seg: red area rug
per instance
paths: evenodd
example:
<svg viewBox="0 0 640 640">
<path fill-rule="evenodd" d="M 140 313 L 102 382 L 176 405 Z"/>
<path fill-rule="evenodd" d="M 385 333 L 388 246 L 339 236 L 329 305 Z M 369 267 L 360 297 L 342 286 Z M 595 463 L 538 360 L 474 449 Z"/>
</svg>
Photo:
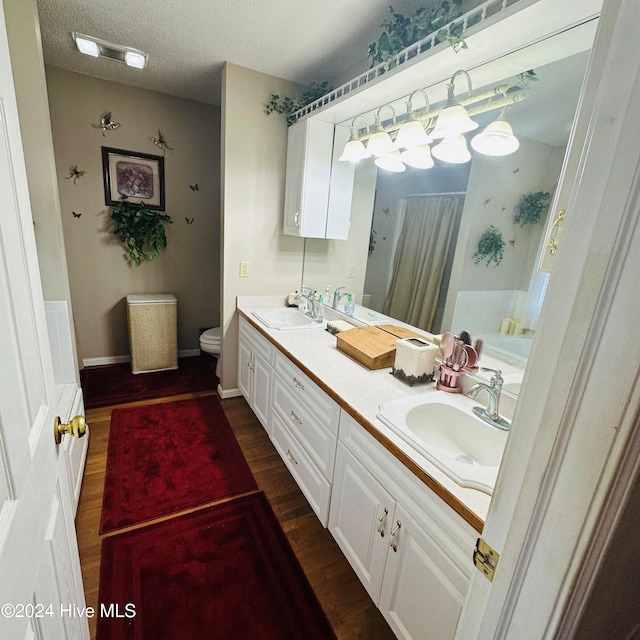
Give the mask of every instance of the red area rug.
<svg viewBox="0 0 640 640">
<path fill-rule="evenodd" d="M 110 616 L 98 615 L 97 640 L 179 640 L 192 639 L 223 640 L 330 640 L 336 637 L 291 548 L 264 494 L 259 492 L 158 523 L 105 538 L 102 544 L 99 602 L 104 606 L 117 605 L 120 618 L 113 617 L 117 608 L 112 607 Z"/>
<path fill-rule="evenodd" d="M 157 398 L 191 392 L 216 389 L 219 380 L 215 375 L 215 362 L 199 356 L 179 358 L 177 370 L 132 375 L 129 363 L 85 368 L 80 372 L 85 408 L 89 409 L 130 402 Z"/>
<path fill-rule="evenodd" d="M 201 398 L 113 410 L 107 454 L 107 461 L 100 530 L 103 533 L 257 489 L 257 485 L 216 395 Z"/>
</svg>

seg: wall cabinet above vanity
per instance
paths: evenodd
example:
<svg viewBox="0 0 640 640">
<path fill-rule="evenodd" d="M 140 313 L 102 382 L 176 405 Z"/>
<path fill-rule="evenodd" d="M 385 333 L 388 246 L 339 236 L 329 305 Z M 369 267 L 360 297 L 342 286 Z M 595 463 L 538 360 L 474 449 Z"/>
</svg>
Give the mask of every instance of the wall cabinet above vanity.
<svg viewBox="0 0 640 640">
<path fill-rule="evenodd" d="M 289 127 L 288 138 L 283 234 L 310 238 L 345 239 L 348 237 L 354 174 L 354 166 L 349 163 L 338 163 L 334 158 L 334 124 L 316 119 L 305 119 Z M 346 142 L 344 130 L 337 129 L 335 144 L 343 146 Z"/>
</svg>

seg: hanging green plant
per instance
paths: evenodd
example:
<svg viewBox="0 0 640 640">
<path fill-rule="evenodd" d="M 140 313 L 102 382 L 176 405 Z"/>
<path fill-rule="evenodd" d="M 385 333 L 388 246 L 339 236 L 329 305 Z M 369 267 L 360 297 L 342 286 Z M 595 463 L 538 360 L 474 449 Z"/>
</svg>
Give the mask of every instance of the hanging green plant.
<svg viewBox="0 0 640 640">
<path fill-rule="evenodd" d="M 540 221 L 543 212 L 547 210 L 551 201 L 551 193 L 540 191 L 538 192 L 530 192 L 522 196 L 514 217 L 514 223 L 522 227 L 536 224 Z"/>
<path fill-rule="evenodd" d="M 322 97 L 331 90 L 327 81 L 317 83 L 315 82 L 298 98 L 293 99 L 286 96 L 281 99 L 278 94 L 272 94 L 270 100 L 265 106 L 265 113 L 269 115 L 274 112 L 279 114 L 286 115 L 288 126 L 294 124 L 296 120 L 293 114 L 305 106 Z"/>
<path fill-rule="evenodd" d="M 448 41 L 456 51 L 461 48 L 467 48 L 466 42 L 461 37 L 463 27 L 462 23 L 454 23 L 447 29 L 447 25 L 462 15 L 462 0 L 444 0 L 440 2 L 432 2 L 427 6 L 419 8 L 411 18 L 397 12 L 390 6 L 391 17 L 384 20 L 381 25 L 382 33 L 377 41 L 370 43 L 368 53 L 371 68 L 383 62 L 388 64 L 395 55 L 412 44 L 436 32 L 438 42 Z"/>
<path fill-rule="evenodd" d="M 112 208 L 111 217 L 114 222 L 113 232 L 127 248 L 130 258 L 138 265 L 144 261 L 151 261 L 158 256 L 160 251 L 166 248 L 167 242 L 164 224 L 172 224 L 171 217 L 165 213 L 149 209 L 143 201 L 136 203 L 129 202 L 126 198 L 122 198 L 118 205 Z"/>
<path fill-rule="evenodd" d="M 504 252 L 505 242 L 501 231 L 491 224 L 489 228 L 484 232 L 480 238 L 477 248 L 472 257 L 477 265 L 485 260 L 488 267 L 493 261 L 495 268 L 500 264 L 504 256 Z"/>
</svg>

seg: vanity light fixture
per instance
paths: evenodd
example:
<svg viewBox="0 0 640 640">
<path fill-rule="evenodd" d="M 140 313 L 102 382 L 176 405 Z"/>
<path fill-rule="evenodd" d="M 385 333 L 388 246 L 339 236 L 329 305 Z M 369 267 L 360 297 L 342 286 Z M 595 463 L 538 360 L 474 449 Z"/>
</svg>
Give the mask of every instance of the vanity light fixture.
<svg viewBox="0 0 640 640">
<path fill-rule="evenodd" d="M 432 153 L 435 157 L 445 162 L 457 164 L 461 164 L 470 161 L 471 157 L 464 135 L 461 134 L 455 137 L 446 138 L 439 144 L 433 148 Z"/>
<path fill-rule="evenodd" d="M 370 157 L 363 142 L 359 139 L 360 137 L 355 125 L 356 120 L 361 119 L 364 121 L 367 135 L 369 132 L 369 126 L 364 116 L 356 116 L 353 120 L 350 126 L 350 137 L 344 148 L 342 155 L 339 157 L 339 161 L 356 163 L 365 158 Z"/>
<path fill-rule="evenodd" d="M 515 152 L 519 147 L 519 140 L 513 135 L 513 131 L 506 119 L 506 115 L 507 107 L 503 107 L 499 117 L 485 128 L 484 131 L 472 138 L 471 143 L 472 148 L 482 154 L 493 156 L 501 156 L 508 155 Z"/>
<path fill-rule="evenodd" d="M 421 145 L 425 145 L 431 143 L 432 139 L 427 133 L 423 124 L 416 117 L 413 111 L 412 99 L 415 94 L 419 93 L 424 96 L 426 107 L 425 111 L 429 112 L 429 101 L 425 92 L 421 90 L 416 90 L 410 95 L 406 104 L 407 108 L 407 118 L 398 131 L 396 139 L 394 143 L 394 149 L 409 149 Z"/>
<path fill-rule="evenodd" d="M 396 121 L 396 116 L 395 111 L 391 105 L 385 104 L 380 107 L 375 114 L 374 132 L 370 137 L 366 149 L 369 155 L 379 157 L 383 156 L 393 150 L 393 141 L 390 135 L 382 126 L 380 120 L 380 116 L 382 109 L 387 108 L 391 110 L 393 115 L 393 125 Z"/>
<path fill-rule="evenodd" d="M 478 124 L 470 118 L 466 110 L 454 97 L 455 89 L 455 79 L 460 73 L 466 77 L 468 85 L 468 97 L 471 98 L 472 94 L 472 88 L 470 76 L 465 70 L 458 70 L 453 75 L 450 82 L 447 86 L 448 94 L 448 98 L 445 107 L 439 115 L 434 130 L 430 133 L 431 137 L 435 139 L 444 138 L 454 138 L 461 134 L 471 131 L 478 128 Z"/>
<path fill-rule="evenodd" d="M 148 55 L 142 51 L 121 45 L 114 44 L 94 37 L 72 32 L 72 36 L 77 48 L 82 53 L 94 57 L 103 57 L 122 62 L 128 66 L 139 69 L 143 69 L 147 66 Z"/>
<path fill-rule="evenodd" d="M 428 169 L 433 167 L 435 163 L 432 157 L 429 145 L 426 144 L 413 147 L 404 151 L 399 155 L 403 163 L 414 168 L 423 169 Z"/>
<path fill-rule="evenodd" d="M 397 173 L 405 171 L 406 169 L 405 163 L 402 161 L 400 151 L 396 150 L 392 150 L 384 155 L 376 158 L 374 162 L 378 167 L 388 171 Z"/>
<path fill-rule="evenodd" d="M 500 116 L 472 139 L 471 144 L 475 152 L 493 156 L 507 155 L 519 149 L 519 143 L 506 119 L 506 112 L 509 107 L 526 99 L 527 92 L 507 84 L 501 84 L 473 95 L 469 73 L 460 69 L 452 77 L 448 86 L 448 100 L 443 108 L 432 112 L 425 90 L 419 89 L 410 94 L 406 102 L 407 113 L 403 123 L 397 122 L 395 110 L 391 104 L 383 104 L 375 113 L 374 131 L 371 131 L 365 114 L 356 116 L 350 125 L 350 137 L 339 160 L 355 163 L 374 155 L 376 166 L 389 171 L 402 172 L 408 166 L 419 169 L 428 169 L 434 166 L 434 157 L 444 162 L 460 164 L 470 161 L 471 157 L 464 134 L 475 129 L 480 125 L 469 117 L 501 109 Z M 455 96 L 455 79 L 460 73 L 467 78 L 469 95 L 456 101 Z M 418 92 L 424 96 L 425 108 L 413 112 L 413 98 Z M 393 115 L 393 122 L 382 126 L 381 113 L 384 108 L 390 109 Z M 433 138 L 443 140 L 431 150 Z M 360 118 L 364 123 L 364 127 L 356 128 L 356 122 Z M 395 133 L 395 142 L 391 139 Z"/>
</svg>

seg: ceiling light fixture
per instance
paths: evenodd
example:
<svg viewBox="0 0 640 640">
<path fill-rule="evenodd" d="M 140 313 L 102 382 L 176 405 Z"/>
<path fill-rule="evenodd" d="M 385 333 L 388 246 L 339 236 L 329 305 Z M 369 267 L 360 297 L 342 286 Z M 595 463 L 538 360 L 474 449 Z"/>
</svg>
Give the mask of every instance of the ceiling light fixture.
<svg viewBox="0 0 640 640">
<path fill-rule="evenodd" d="M 142 51 L 121 45 L 114 44 L 94 37 L 73 32 L 72 36 L 77 48 L 82 53 L 94 57 L 104 57 L 121 62 L 133 68 L 142 69 L 146 67 L 148 59 L 148 55 Z"/>
</svg>

